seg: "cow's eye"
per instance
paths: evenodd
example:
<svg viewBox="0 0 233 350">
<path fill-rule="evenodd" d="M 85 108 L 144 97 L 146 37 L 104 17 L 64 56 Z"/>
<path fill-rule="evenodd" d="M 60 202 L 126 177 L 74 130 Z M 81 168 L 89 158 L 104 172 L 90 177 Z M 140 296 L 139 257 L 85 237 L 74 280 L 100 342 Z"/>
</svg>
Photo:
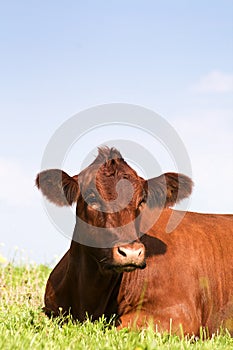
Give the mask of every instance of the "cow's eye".
<svg viewBox="0 0 233 350">
<path fill-rule="evenodd" d="M 87 199 L 88 204 L 92 204 L 97 202 L 96 197 L 91 197 Z"/>
<path fill-rule="evenodd" d="M 89 194 L 85 199 L 85 200 L 87 203 L 89 205 L 94 208 L 97 208 L 99 205 L 96 195 L 93 193 Z"/>
<path fill-rule="evenodd" d="M 146 199 L 144 198 L 139 202 L 138 206 L 140 210 L 144 205 L 146 203 Z"/>
</svg>

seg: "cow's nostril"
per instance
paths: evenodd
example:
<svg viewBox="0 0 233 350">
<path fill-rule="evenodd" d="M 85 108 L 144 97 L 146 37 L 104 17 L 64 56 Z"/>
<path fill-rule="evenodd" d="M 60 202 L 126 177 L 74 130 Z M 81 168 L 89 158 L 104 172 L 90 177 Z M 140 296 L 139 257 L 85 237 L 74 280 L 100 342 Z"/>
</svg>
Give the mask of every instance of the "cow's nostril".
<svg viewBox="0 0 233 350">
<path fill-rule="evenodd" d="M 127 255 L 125 251 L 123 251 L 125 250 L 119 247 L 118 248 L 118 253 L 123 256 L 126 257 L 127 257 Z"/>
</svg>

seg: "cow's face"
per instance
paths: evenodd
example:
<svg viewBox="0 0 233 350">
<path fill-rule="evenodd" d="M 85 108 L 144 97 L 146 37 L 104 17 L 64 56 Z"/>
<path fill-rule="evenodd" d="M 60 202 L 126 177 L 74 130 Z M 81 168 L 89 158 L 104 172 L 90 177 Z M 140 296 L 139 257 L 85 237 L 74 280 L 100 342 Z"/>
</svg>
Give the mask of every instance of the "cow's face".
<svg viewBox="0 0 233 350">
<path fill-rule="evenodd" d="M 95 255 L 105 268 L 113 268 L 117 270 L 123 269 L 129 271 L 137 267 L 141 268 L 145 267 L 145 250 L 144 246 L 139 240 L 139 221 L 137 218 L 143 205 L 146 200 L 146 181 L 137 176 L 136 172 L 125 163 L 123 159 L 112 159 L 102 164 L 94 164 L 79 174 L 79 184 L 80 194 L 77 201 L 77 220 L 75 236 L 78 241 L 82 241 L 86 245 L 99 248 L 100 249 L 87 249 Z"/>
<path fill-rule="evenodd" d="M 153 207 L 162 207 L 172 205 L 178 200 L 185 198 L 190 194 L 192 182 L 187 176 L 170 173 L 147 181 L 138 176 L 136 172 L 125 162 L 117 150 L 104 148 L 100 150 L 98 156 L 94 162 L 77 176 L 71 177 L 62 171 L 54 169 L 45 171 L 39 174 L 36 181 L 37 185 L 48 199 L 58 205 L 70 205 L 76 201 L 77 220 L 73 238 L 82 245 L 89 255 L 93 256 L 103 269 L 113 269 L 117 271 L 130 271 L 136 268 L 145 268 L 145 248 L 139 239 L 140 235 L 139 226 L 141 213 L 146 205 Z"/>
</svg>

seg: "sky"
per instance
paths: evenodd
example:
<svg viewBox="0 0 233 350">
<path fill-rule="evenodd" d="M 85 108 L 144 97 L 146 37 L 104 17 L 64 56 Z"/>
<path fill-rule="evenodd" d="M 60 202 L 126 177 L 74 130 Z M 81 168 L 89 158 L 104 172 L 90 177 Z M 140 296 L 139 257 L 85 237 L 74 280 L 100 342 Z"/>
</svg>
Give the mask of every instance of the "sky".
<svg viewBox="0 0 233 350">
<path fill-rule="evenodd" d="M 192 176 L 195 186 L 189 206 L 190 211 L 222 213 L 232 213 L 233 203 L 232 177 L 233 173 L 233 2 L 229 0 L 197 1 L 168 0 L 148 1 L 129 0 L 107 1 L 9 1 L 0 3 L 0 40 L 1 44 L 0 67 L 0 204 L 1 213 L 0 255 L 8 259 L 22 259 L 51 264 L 68 249 L 70 242 L 56 228 L 47 216 L 41 196 L 33 182 L 40 169 L 45 148 L 57 129 L 75 114 L 94 106 L 113 103 L 126 103 L 145 107 L 160 115 L 176 131 L 187 150 L 192 167 Z M 72 174 L 80 172 L 80 161 L 91 151 L 89 141 L 98 146 L 108 136 L 114 138 L 122 133 L 127 139 L 127 130 L 123 128 L 116 136 L 114 130 L 96 131 L 80 144 L 75 144 L 67 156 L 66 171 Z M 131 129 L 129 137 L 139 143 L 139 137 Z M 160 156 L 159 161 L 162 170 L 167 168 L 167 163 Z M 141 134 L 141 143 L 145 136 Z"/>
</svg>

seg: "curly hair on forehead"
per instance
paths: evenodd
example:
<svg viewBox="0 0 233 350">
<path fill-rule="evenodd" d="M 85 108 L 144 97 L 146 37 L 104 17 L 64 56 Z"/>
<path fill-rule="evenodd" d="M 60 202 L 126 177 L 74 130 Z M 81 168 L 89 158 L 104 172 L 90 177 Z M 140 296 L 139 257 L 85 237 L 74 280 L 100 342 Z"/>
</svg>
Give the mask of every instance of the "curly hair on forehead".
<svg viewBox="0 0 233 350">
<path fill-rule="evenodd" d="M 96 158 L 93 162 L 92 164 L 103 164 L 109 161 L 110 160 L 123 159 L 123 158 L 120 152 L 115 148 L 114 147 L 110 148 L 106 146 L 102 147 L 99 147 L 98 150 L 98 154 Z"/>
</svg>

